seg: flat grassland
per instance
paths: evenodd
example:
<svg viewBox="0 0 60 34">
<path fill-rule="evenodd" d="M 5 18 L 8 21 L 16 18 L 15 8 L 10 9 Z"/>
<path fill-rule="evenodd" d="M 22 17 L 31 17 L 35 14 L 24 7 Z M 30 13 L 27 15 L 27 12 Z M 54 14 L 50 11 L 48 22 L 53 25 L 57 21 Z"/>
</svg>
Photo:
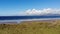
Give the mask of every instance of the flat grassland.
<svg viewBox="0 0 60 34">
<path fill-rule="evenodd" d="M 45 20 L 41 21 L 31 21 L 23 22 L 19 24 L 0 24 L 0 34 L 60 34 L 60 20 L 52 20 L 48 21 L 50 20 L 44 21 Z"/>
</svg>

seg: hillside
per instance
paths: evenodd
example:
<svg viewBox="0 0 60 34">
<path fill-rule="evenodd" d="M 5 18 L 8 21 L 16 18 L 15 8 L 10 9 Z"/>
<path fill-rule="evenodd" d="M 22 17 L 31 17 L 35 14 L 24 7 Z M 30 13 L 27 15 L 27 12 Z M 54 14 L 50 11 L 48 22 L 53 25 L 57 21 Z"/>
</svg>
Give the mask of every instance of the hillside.
<svg viewBox="0 0 60 34">
<path fill-rule="evenodd" d="M 60 20 L 54 20 L 52 21 L 34 21 L 28 22 L 30 21 L 26 22 L 23 22 L 19 24 L 0 24 L 0 34 L 60 34 Z"/>
</svg>

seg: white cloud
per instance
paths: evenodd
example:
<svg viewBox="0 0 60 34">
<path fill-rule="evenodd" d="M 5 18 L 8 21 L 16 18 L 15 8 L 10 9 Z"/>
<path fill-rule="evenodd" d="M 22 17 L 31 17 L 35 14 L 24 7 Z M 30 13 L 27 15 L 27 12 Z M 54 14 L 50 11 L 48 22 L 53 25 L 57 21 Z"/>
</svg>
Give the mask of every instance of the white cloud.
<svg viewBox="0 0 60 34">
<path fill-rule="evenodd" d="M 30 10 L 32 9 L 29 9 L 23 12 L 23 11 L 18 14 L 22 16 L 27 15 L 43 15 L 54 14 L 60 14 L 60 9 L 54 9 L 50 8 L 47 8 L 39 10 L 34 9 Z"/>
</svg>

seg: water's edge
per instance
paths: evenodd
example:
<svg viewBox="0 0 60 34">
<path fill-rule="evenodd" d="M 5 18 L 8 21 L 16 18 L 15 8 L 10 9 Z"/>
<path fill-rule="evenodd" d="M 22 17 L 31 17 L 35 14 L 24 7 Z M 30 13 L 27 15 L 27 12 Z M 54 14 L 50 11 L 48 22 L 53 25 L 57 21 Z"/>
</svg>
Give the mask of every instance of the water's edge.
<svg viewBox="0 0 60 34">
<path fill-rule="evenodd" d="M 17 22 L 15 23 L 20 23 L 24 21 L 33 21 L 44 20 L 60 20 L 60 18 L 42 18 L 38 19 L 26 19 L 14 20 L 0 20 L 0 23 L 6 23 L 7 22 L 12 23 Z"/>
</svg>

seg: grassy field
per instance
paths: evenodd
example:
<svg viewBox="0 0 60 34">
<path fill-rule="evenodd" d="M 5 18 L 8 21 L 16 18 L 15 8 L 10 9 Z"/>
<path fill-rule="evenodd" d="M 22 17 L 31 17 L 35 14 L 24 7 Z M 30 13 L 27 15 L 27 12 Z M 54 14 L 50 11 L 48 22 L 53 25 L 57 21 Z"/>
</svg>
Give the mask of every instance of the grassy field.
<svg viewBox="0 0 60 34">
<path fill-rule="evenodd" d="M 60 34 L 60 20 L 57 20 L 53 21 L 40 21 L 42 22 L 38 21 L 34 21 L 28 22 L 30 21 L 26 22 L 23 22 L 19 24 L 0 24 L 0 34 Z"/>
</svg>

